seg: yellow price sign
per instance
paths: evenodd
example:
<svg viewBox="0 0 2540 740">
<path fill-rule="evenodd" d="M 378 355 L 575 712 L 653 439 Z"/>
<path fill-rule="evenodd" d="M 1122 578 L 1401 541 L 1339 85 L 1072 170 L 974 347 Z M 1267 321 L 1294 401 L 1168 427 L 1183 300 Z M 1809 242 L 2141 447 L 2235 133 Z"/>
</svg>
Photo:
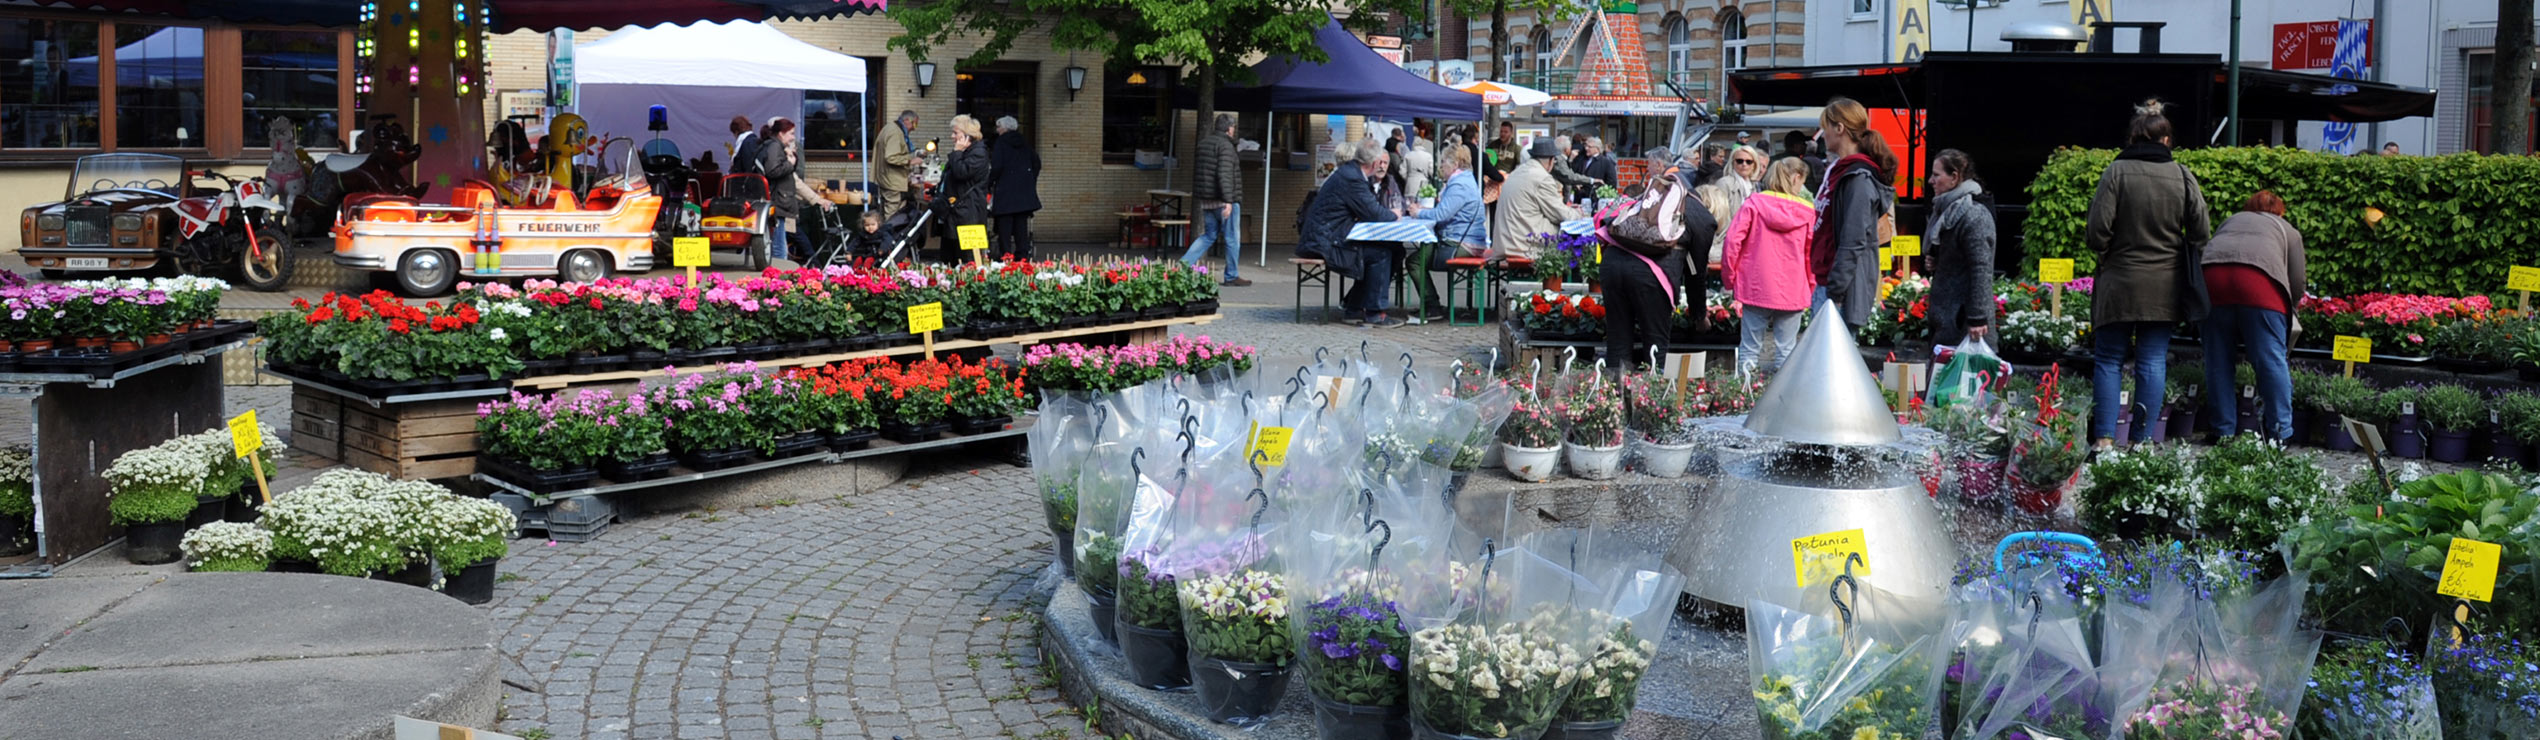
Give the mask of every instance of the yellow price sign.
<svg viewBox="0 0 2540 740">
<path fill-rule="evenodd" d="M 234 451 L 237 457 L 243 458 L 247 457 L 260 449 L 263 441 L 255 410 L 251 409 L 226 421 L 232 439 Z"/>
<path fill-rule="evenodd" d="M 1882 246 L 1878 248 L 1878 256 L 1880 264 L 1882 270 L 1893 264 L 1895 260 L 1896 254 L 1893 248 L 1889 246 Z"/>
<path fill-rule="evenodd" d="M 1268 466 L 1283 466 L 1294 432 L 1293 427 L 1263 427 L 1255 424 L 1249 448 L 1245 458 L 1249 461 L 1256 452 L 1260 455 L 1260 464 Z"/>
<path fill-rule="evenodd" d="M 909 330 L 911 334 L 920 334 L 940 330 L 944 327 L 942 303 L 937 302 L 908 306 L 907 311 Z"/>
<path fill-rule="evenodd" d="M 2495 544 L 2456 537 L 2451 541 L 2437 591 L 2441 595 L 2486 602 L 2490 601 L 2501 558 L 2502 546 Z"/>
<path fill-rule="evenodd" d="M 673 237 L 672 242 L 672 258 L 674 267 L 711 267 L 710 243 L 707 237 L 697 237 Z"/>
<path fill-rule="evenodd" d="M 1895 255 L 1905 257 L 1917 257 L 1922 255 L 1922 247 L 1920 237 L 1916 235 L 1897 235 L 1892 240 L 1891 247 Z"/>
<path fill-rule="evenodd" d="M 956 230 L 959 242 L 959 249 L 966 251 L 983 251 L 989 248 L 989 240 L 986 226 L 981 224 L 959 225 Z"/>
<path fill-rule="evenodd" d="M 2039 276 L 2041 282 L 2051 284 L 2062 284 L 2071 282 L 2074 278 L 2074 260 L 2069 258 L 2039 259 Z"/>
<path fill-rule="evenodd" d="M 2334 360 L 2344 362 L 2370 363 L 2372 354 L 2372 343 L 2370 338 L 2342 335 L 2333 338 L 2332 355 Z"/>
<path fill-rule="evenodd" d="M 1855 575 L 1865 576 L 1870 574 L 1865 529 L 1853 529 L 1798 538 L 1791 541 L 1795 578 L 1798 587 L 1804 588 L 1809 585 L 1811 570 L 1816 571 L 1829 578 L 1842 572 L 1843 566 L 1853 556 L 1858 555 L 1862 560 L 1853 570 Z"/>
<path fill-rule="evenodd" d="M 2540 267 L 2520 266 L 2510 267 L 2507 289 L 2518 291 L 2540 291 Z"/>
</svg>

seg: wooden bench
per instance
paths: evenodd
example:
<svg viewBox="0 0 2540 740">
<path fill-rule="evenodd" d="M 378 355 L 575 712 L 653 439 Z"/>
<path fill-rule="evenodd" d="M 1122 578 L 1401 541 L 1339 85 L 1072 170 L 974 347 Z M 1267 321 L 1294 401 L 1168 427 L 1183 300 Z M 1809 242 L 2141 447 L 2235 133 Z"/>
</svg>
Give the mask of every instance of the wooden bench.
<svg viewBox="0 0 2540 740">
<path fill-rule="evenodd" d="M 1170 253 L 1176 250 L 1187 248 L 1190 241 L 1186 233 L 1191 222 L 1187 219 L 1177 218 L 1151 220 L 1152 225 L 1162 231 L 1162 238 L 1155 244 L 1159 249 Z"/>
<path fill-rule="evenodd" d="M 1295 319 L 1296 323 L 1302 323 L 1302 297 L 1304 289 L 1310 285 L 1320 288 L 1322 292 L 1323 316 L 1327 322 L 1330 316 L 1333 292 L 1337 288 L 1345 292 L 1347 277 L 1330 270 L 1323 259 L 1298 257 L 1287 260 L 1297 268 Z"/>
<path fill-rule="evenodd" d="M 1455 257 L 1447 260 L 1447 277 L 1444 297 L 1450 326 L 1461 325 L 1480 326 L 1485 323 L 1490 303 L 1495 300 L 1490 292 L 1483 290 L 1489 283 L 1485 259 L 1481 257 Z M 1474 313 L 1472 322 L 1467 325 L 1456 319 L 1456 297 L 1460 292 L 1464 294 Z"/>
</svg>

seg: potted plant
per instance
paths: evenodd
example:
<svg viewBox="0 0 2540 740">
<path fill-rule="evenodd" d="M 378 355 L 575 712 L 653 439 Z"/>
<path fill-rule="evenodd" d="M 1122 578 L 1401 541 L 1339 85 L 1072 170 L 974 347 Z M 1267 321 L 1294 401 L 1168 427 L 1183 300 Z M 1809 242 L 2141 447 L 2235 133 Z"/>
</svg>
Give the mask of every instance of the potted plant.
<svg viewBox="0 0 2540 740">
<path fill-rule="evenodd" d="M 1190 686 L 1191 680 L 1182 620 L 1174 578 L 1165 567 L 1164 557 L 1160 547 L 1147 547 L 1120 557 L 1117 582 L 1119 590 L 1116 631 L 1133 683 L 1154 690 L 1176 690 Z"/>
<path fill-rule="evenodd" d="M 135 564 L 157 564 L 173 562 L 181 557 L 180 546 L 187 516 L 194 510 L 207 472 L 203 458 L 189 447 L 172 443 L 130 451 L 116 458 L 103 474 L 110 485 L 108 509 L 113 524 L 126 527 L 127 557 Z"/>
<path fill-rule="evenodd" d="M 1567 691 L 1576 684 L 1580 658 L 1557 638 L 1554 626 L 1540 618 L 1490 625 L 1458 623 L 1418 630 L 1412 637 L 1411 708 L 1414 736 L 1426 740 L 1500 739 L 1537 737 L 1551 724 Z"/>
<path fill-rule="evenodd" d="M 194 572 L 263 572 L 269 568 L 272 560 L 272 533 L 252 524 L 228 522 L 213 522 L 187 532 L 180 542 L 188 570 Z"/>
<path fill-rule="evenodd" d="M 1593 649 L 1586 653 L 1577 680 L 1558 714 L 1558 720 L 1544 737 L 1550 740 L 1613 740 L 1636 705 L 1638 685 L 1654 660 L 1657 645 L 1634 634 L 1632 621 L 1617 619 L 1610 630 L 1598 636 Z"/>
<path fill-rule="evenodd" d="M 628 482 L 657 478 L 667 474 L 678 462 L 667 451 L 663 419 L 653 409 L 650 396 L 638 390 L 612 397 L 607 390 L 592 391 L 602 395 L 595 418 L 602 427 L 613 431 L 598 458 L 598 473 L 611 481 Z"/>
<path fill-rule="evenodd" d="M 2429 664 L 2418 659 L 2410 648 L 2377 640 L 2350 642 L 2324 651 L 2313 670 L 2298 722 L 2303 738 L 2387 738 L 2391 740 L 2441 740 L 2444 732 Z"/>
<path fill-rule="evenodd" d="M 1365 588 L 1354 588 L 1343 594 L 1307 606 L 1298 629 L 1304 643 L 1300 651 L 1320 736 L 1329 740 L 1381 740 L 1409 736 L 1405 699 L 1407 656 L 1411 638 L 1403 629 L 1397 603 Z"/>
<path fill-rule="evenodd" d="M 421 542 L 445 577 L 439 590 L 471 606 L 492 601 L 499 560 L 508 554 L 508 542 L 518 526 L 515 516 L 508 507 L 488 500 L 454 496 L 436 499 L 424 513 Z"/>
<path fill-rule="evenodd" d="M 406 570 L 416 559 L 413 547 L 420 511 L 429 505 L 430 497 L 422 491 L 372 473 L 341 469 L 324 472 L 310 482 L 276 497 L 265 509 L 258 525 L 273 533 L 273 554 L 279 569 L 287 562 L 306 563 L 318 572 L 361 577 Z M 425 489 L 439 490 L 437 486 L 419 484 Z"/>
<path fill-rule="evenodd" d="M 2315 437 L 2326 448 L 2336 451 L 2352 451 L 2358 448 L 2358 443 L 2343 425 L 2342 418 L 2349 417 L 2364 418 L 2379 395 L 2361 379 L 2342 376 L 2329 376 L 2316 392 L 2315 403 L 2317 408 Z"/>
<path fill-rule="evenodd" d="M 2426 387 L 2418 406 L 2422 420 L 2429 425 L 2429 457 L 2437 462 L 2458 463 L 2468 460 L 2471 434 L 2481 428 L 2484 404 L 2478 393 L 2451 383 Z"/>
<path fill-rule="evenodd" d="M 2321 395 L 2331 375 L 2297 368 L 2290 373 L 2291 399 L 2291 417 L 2288 421 L 2292 428 L 2292 436 L 2285 441 L 2289 444 L 2317 444 L 2319 439 L 2315 435 L 2315 421 L 2321 414 Z M 2263 422 L 2260 428 L 2246 431 L 2255 431 L 2271 435 L 2273 430 L 2265 428 Z"/>
<path fill-rule="evenodd" d="M 32 547 L 33 518 L 35 511 L 33 496 L 33 456 L 30 446 L 12 445 L 0 448 L 0 555 L 12 555 L 24 552 Z"/>
<path fill-rule="evenodd" d="M 2201 681 L 2191 679 L 2154 690 L 2141 711 L 2126 721 L 2124 737 L 2140 740 L 2206 740 L 2212 738 L 2247 738 L 2253 740 L 2284 737 L 2280 728 L 2289 728 L 2291 723 L 2282 712 L 2265 708 L 2266 698 L 2262 692 L 2240 684 L 2224 684 L 2218 688 Z"/>
<path fill-rule="evenodd" d="M 1564 439 L 1566 458 L 1573 475 L 1587 480 L 1609 480 L 1620 474 L 1624 432 L 1624 404 L 1615 383 L 1600 372 L 1575 380 L 1559 405 L 1567 430 Z"/>
<path fill-rule="evenodd" d="M 1642 471 L 1655 477 L 1672 478 L 1684 476 L 1689 465 L 1695 441 L 1697 415 L 1691 405 L 1701 390 L 1698 382 L 1691 387 L 1651 375 L 1634 375 L 1625 380 L 1630 396 L 1630 427 Z"/>
<path fill-rule="evenodd" d="M 877 383 L 888 392 L 875 398 L 881 435 L 892 440 L 911 443 L 931 440 L 951 427 L 944 420 L 950 412 L 948 399 L 951 379 L 941 363 L 922 361 L 905 366 L 881 365 L 874 367 Z"/>
<path fill-rule="evenodd" d="M 2320 511 L 2283 537 L 2289 568 L 2310 573 L 2310 602 L 2322 628 L 2353 634 L 2372 634 L 2392 615 L 2449 613 L 2453 599 L 2436 594 L 2452 541 L 2468 532 L 2497 533 L 2527 532 L 2540 525 L 2540 498 L 2525 494 L 2523 485 L 2504 475 L 2466 472 L 2425 477 L 2400 484 L 2395 492 L 2384 493 L 2377 481 L 2369 485 L 2370 495 L 2354 495 L 2340 508 Z M 2507 545 L 2500 554 L 2498 573 L 2492 600 L 2480 615 L 2480 627 L 2527 635 L 2539 627 L 2530 548 Z"/>
<path fill-rule="evenodd" d="M 2433 689 L 2444 738 L 2489 738 L 2522 736 L 2527 734 L 2536 715 L 2529 705 L 2529 697 L 2540 693 L 2540 677 L 2527 670 L 2500 672 L 2502 666 L 2526 666 L 2540 663 L 2540 644 L 2508 634 L 2478 632 L 2466 635 L 2457 646 L 2446 641 L 2427 648 Z"/>
<path fill-rule="evenodd" d="M 1506 420 L 1500 428 L 1503 467 L 1512 477 L 1529 482 L 1549 481 L 1557 469 L 1562 443 L 1561 422 L 1550 400 L 1533 387 L 1520 387 L 1516 402 Z"/>
<path fill-rule="evenodd" d="M 2165 378 L 2168 402 L 2166 438 L 2174 440 L 2188 440 L 2196 435 L 2198 417 L 2205 404 L 2205 392 L 2202 362 L 2171 365 L 2167 371 Z"/>
<path fill-rule="evenodd" d="M 2060 395 L 2060 368 L 2050 369 L 2033 396 L 2013 402 L 2023 410 L 2013 424 L 2007 481 L 2010 485 L 2013 501 L 2022 511 L 2035 515 L 2049 514 L 2061 504 L 2063 490 L 2072 484 L 2088 455 L 2086 413 L 2066 408 L 2067 403 L 2083 409 L 2084 399 L 2067 400 Z"/>
<path fill-rule="evenodd" d="M 1012 377 L 1003 363 L 992 360 L 973 364 L 955 355 L 950 361 L 952 401 L 949 410 L 954 431 L 960 434 L 979 434 L 1004 428 L 1013 421 L 1013 414 L 1023 407 L 1024 397 L 1022 381 Z"/>
<path fill-rule="evenodd" d="M 2184 448 L 2168 445 L 2140 445 L 2100 457 L 2089 466 L 2091 483 L 2079 498 L 2078 515 L 2082 524 L 2093 534 L 2136 542 L 2187 532 L 2195 515 L 2195 502 L 2184 484 L 2190 477 L 2189 460 Z"/>
<path fill-rule="evenodd" d="M 601 409 L 614 400 L 607 391 L 583 391 L 538 395 L 515 391 L 507 398 L 478 404 L 476 426 L 482 453 L 477 460 L 488 473 L 535 492 L 546 493 L 573 487 L 598 476 L 593 465 L 611 445 L 618 430 L 600 423 Z"/>
<path fill-rule="evenodd" d="M 2427 437 L 2421 426 L 2419 404 L 2424 391 L 2414 386 L 2404 386 L 2385 390 L 2379 393 L 2373 408 L 2374 423 L 2380 425 L 2391 455 L 2405 459 L 2416 459 L 2425 457 Z"/>
<path fill-rule="evenodd" d="M 2192 517 L 2195 528 L 2210 538 L 2243 550 L 2260 551 L 2274 546 L 2286 531 L 2301 523 L 2303 515 L 2326 508 L 2329 495 L 2329 479 L 2319 466 L 2314 455 L 2291 452 L 2279 442 L 2261 435 L 2243 434 L 2222 441 L 2195 462 L 2191 488 L 2197 499 Z"/>
<path fill-rule="evenodd" d="M 1286 692 L 1289 677 L 1288 664 L 1294 653 L 1289 634 L 1287 595 L 1283 578 L 1278 574 L 1246 568 L 1231 572 L 1181 580 L 1177 588 L 1190 647 L 1191 672 L 1200 702 L 1212 721 L 1244 728 L 1266 722 Z"/>
<path fill-rule="evenodd" d="M 2540 395 L 2521 392 L 2506 392 L 2498 398 L 2499 424 L 2497 439 L 2511 439 L 2522 448 L 2522 454 L 2514 457 L 2517 464 L 2529 469 L 2533 464 L 2531 449 L 2540 446 Z M 2502 457 L 2502 449 L 2497 454 Z"/>
</svg>

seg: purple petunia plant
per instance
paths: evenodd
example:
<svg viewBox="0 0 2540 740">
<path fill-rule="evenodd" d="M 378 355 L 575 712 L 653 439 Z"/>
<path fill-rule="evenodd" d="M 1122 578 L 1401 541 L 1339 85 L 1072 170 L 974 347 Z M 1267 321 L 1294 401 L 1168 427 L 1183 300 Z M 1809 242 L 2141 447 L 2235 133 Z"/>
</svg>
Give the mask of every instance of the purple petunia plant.
<svg viewBox="0 0 2540 740">
<path fill-rule="evenodd" d="M 1347 705 L 1377 707 L 1400 707 L 1406 699 L 1406 665 L 1410 637 L 1401 624 L 1400 605 L 1370 588 L 1350 588 L 1344 593 L 1306 606 L 1297 629 L 1304 635 L 1298 652 L 1312 692 L 1323 701 Z"/>
</svg>

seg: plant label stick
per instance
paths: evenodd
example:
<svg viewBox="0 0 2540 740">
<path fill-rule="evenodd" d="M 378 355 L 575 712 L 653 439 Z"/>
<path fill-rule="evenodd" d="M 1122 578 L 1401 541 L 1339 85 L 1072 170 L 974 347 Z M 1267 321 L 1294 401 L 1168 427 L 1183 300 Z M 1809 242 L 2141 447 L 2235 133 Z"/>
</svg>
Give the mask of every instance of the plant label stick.
<svg viewBox="0 0 2540 740">
<path fill-rule="evenodd" d="M 1892 249 L 1898 258 L 1897 265 L 1901 274 L 1909 279 L 1913 276 L 1912 258 L 1922 256 L 1922 248 L 1919 235 L 1899 234 L 1892 239 Z"/>
<path fill-rule="evenodd" d="M 2359 421 L 2351 417 L 2341 415 L 2340 422 L 2353 440 L 2362 448 L 2375 471 L 2377 479 L 2383 484 L 2385 498 L 2396 492 L 2383 466 L 2379 454 L 2384 448 L 2384 444 L 2376 426 Z"/>
<path fill-rule="evenodd" d="M 2497 544 L 2478 541 L 2456 536 L 2451 541 L 2438 584 L 2437 594 L 2483 602 L 2490 602 L 2501 558 L 2502 547 Z"/>
<path fill-rule="evenodd" d="M 2039 259 L 2039 271 L 2040 281 L 2050 285 L 2050 307 L 2051 315 L 2058 318 L 2062 317 L 2061 304 L 2064 284 L 2073 280 L 2074 260 L 2069 258 Z"/>
<path fill-rule="evenodd" d="M 934 360 L 934 348 L 933 333 L 943 327 L 942 304 L 937 302 L 908 306 L 907 315 L 910 333 L 921 335 L 925 350 L 925 357 L 929 360 Z"/>
<path fill-rule="evenodd" d="M 698 236 L 694 237 L 673 237 L 672 242 L 673 259 L 674 267 L 686 267 L 687 287 L 693 290 L 696 286 L 697 267 L 710 267 L 711 259 L 710 243 L 707 237 Z"/>
<path fill-rule="evenodd" d="M 2528 315 L 2530 310 L 2530 293 L 2535 290 L 2540 290 L 2540 267 L 2523 266 L 2518 265 L 2510 267 L 2507 289 L 2515 291 L 2518 295 L 2518 313 Z"/>
<path fill-rule="evenodd" d="M 984 264 L 984 254 L 988 247 L 987 226 L 980 224 L 969 224 L 956 227 L 960 249 L 970 253 L 975 264 Z"/>
<path fill-rule="evenodd" d="M 264 471 L 262 471 L 260 458 L 256 453 L 262 448 L 262 438 L 255 411 L 250 409 L 240 415 L 229 419 L 227 423 L 237 456 L 250 460 L 251 469 L 258 484 L 261 504 L 271 504 L 271 498 Z"/>
<path fill-rule="evenodd" d="M 2332 356 L 2334 360 L 2344 363 L 2344 373 L 2346 377 L 2352 378 L 2354 367 L 2358 363 L 2367 363 L 2371 362 L 2372 343 L 2369 338 L 2356 336 L 2338 335 L 2333 338 Z"/>
</svg>

